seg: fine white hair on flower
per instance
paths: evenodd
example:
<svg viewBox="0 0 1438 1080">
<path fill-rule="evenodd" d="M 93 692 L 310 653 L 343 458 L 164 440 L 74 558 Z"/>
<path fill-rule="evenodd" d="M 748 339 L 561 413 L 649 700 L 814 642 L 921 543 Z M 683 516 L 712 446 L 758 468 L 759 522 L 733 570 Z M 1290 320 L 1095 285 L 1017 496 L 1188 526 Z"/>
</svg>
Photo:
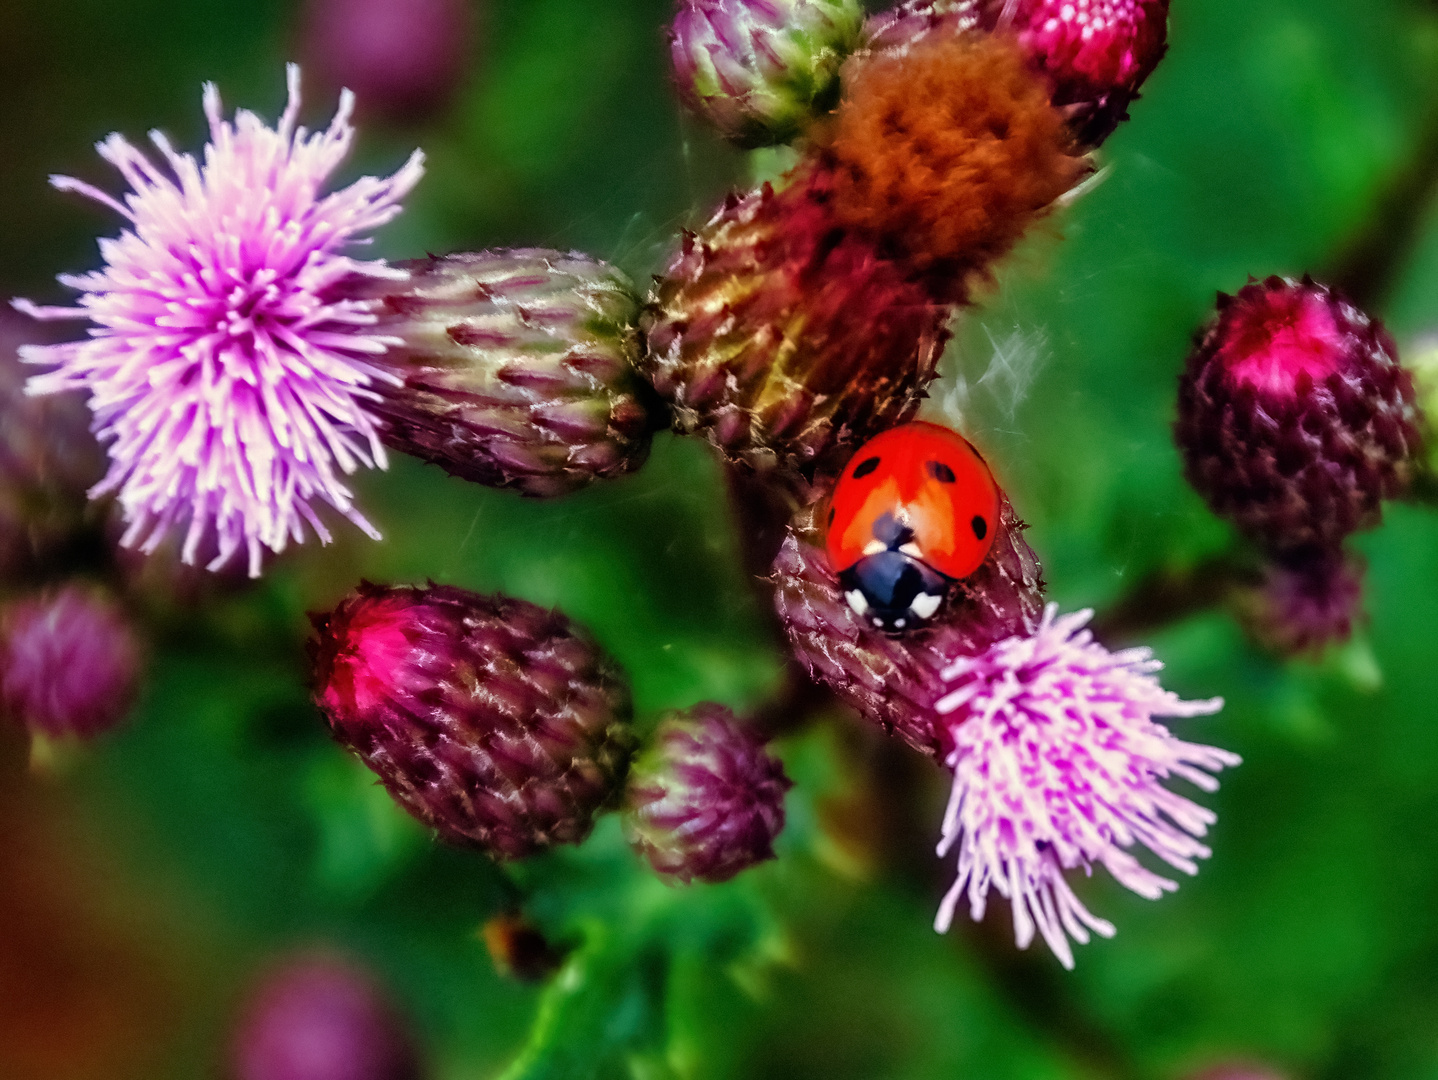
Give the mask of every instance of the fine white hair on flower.
<svg viewBox="0 0 1438 1080">
<path fill-rule="evenodd" d="M 202 99 L 211 137 L 201 161 L 174 150 L 163 133 L 149 134 L 167 169 L 116 133 L 96 147 L 131 187 L 121 200 L 73 177 L 52 177 L 52 185 L 98 201 L 128 220 L 119 237 L 99 240 L 103 269 L 58 280 L 81 294 L 75 307 L 41 307 L 20 299 L 14 306 L 39 319 L 88 319 L 92 324 L 87 340 L 22 349 L 22 360 L 54 368 L 29 380 L 28 393 L 87 392 L 97 434 L 107 445 L 111 467 L 91 496 L 116 493 L 128 526 L 121 543 L 151 552 L 170 534 L 183 529 L 182 559 L 192 564 L 203 550 L 216 570 L 244 551 L 252 577 L 259 574 L 264 550 L 280 553 L 289 540 L 304 541 L 307 525 L 325 543 L 331 538 L 314 504 L 325 503 L 373 537 L 379 535 L 356 508 L 343 477 L 361 466 L 384 468 L 386 457 L 367 403 L 377 399 L 371 383 L 394 379 L 373 363 L 396 340 L 374 332 L 373 302 L 345 298 L 340 284 L 351 277 L 403 278 L 403 271 L 346 256 L 344 250 L 393 218 L 424 171 L 419 150 L 390 178 L 364 177 L 328 195 L 320 189 L 352 147 L 354 97 L 346 90 L 327 130 L 311 132 L 299 125 L 300 69 L 288 66 L 288 105 L 273 130 L 247 109 L 226 121 L 216 86 L 206 83 Z"/>
<path fill-rule="evenodd" d="M 1175 882 L 1144 867 L 1129 850 L 1139 843 L 1176 869 L 1192 875 L 1210 850 L 1197 840 L 1216 819 L 1212 812 L 1161 786 L 1168 777 L 1179 777 L 1208 792 L 1219 786 L 1211 773 L 1241 763 L 1237 754 L 1179 740 L 1154 718 L 1209 715 L 1222 708 L 1222 700 L 1184 701 L 1161 686 L 1153 674 L 1162 666 L 1145 647 L 1110 653 L 1084 627 L 1093 614 L 1087 610 L 1063 616 L 1051 603 L 1035 633 L 1001 640 L 977 656 L 958 660 L 941 673 L 950 690 L 935 706 L 953 744 L 946 761 L 955 776 L 937 850 L 942 858 L 958 845 L 958 876 L 939 907 L 935 929 L 947 932 L 959 901 L 967 894 L 971 917 L 982 919 L 991 887 L 1011 902 L 1017 946 L 1027 948 L 1037 931 L 1066 969 L 1074 964 L 1069 938 L 1086 944 L 1090 931 L 1112 937 L 1115 927 L 1090 913 L 1065 881 L 1065 872 L 1101 864 L 1123 885 L 1150 900 L 1176 888 Z"/>
</svg>

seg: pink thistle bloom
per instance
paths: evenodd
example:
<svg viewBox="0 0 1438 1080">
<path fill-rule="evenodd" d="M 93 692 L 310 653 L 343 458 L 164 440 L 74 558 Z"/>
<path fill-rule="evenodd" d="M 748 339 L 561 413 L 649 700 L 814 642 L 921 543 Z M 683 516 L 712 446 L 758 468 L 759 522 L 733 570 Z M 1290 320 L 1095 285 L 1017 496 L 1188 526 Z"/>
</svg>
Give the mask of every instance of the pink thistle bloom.
<svg viewBox="0 0 1438 1080">
<path fill-rule="evenodd" d="M 194 564 L 203 542 L 214 570 L 245 549 L 252 577 L 259 574 L 263 548 L 279 553 L 290 539 L 304 541 L 307 524 L 324 543 L 330 538 L 313 504 L 325 502 L 372 537 L 379 535 L 354 506 L 343 475 L 387 464 L 368 402 L 375 400 L 372 380 L 395 381 L 373 363 L 395 340 L 374 331 L 373 302 L 346 298 L 339 285 L 348 277 L 401 278 L 404 272 L 341 253 L 362 234 L 391 220 L 424 171 L 419 150 L 390 178 L 364 177 L 342 190 L 322 195 L 320 186 L 344 159 L 354 139 L 352 94 L 342 93 L 337 114 L 326 130 L 312 133 L 296 125 L 300 103 L 298 66 L 288 68 L 289 103 L 274 130 L 247 109 L 226 122 L 216 86 L 206 83 L 203 99 L 211 136 L 202 162 L 173 150 L 163 133 L 150 133 L 168 172 L 117 133 L 96 147 L 131 186 L 123 201 L 71 177 L 52 177 L 55 188 L 79 192 L 118 212 L 130 223 L 119 237 L 98 242 L 106 266 L 89 274 L 58 279 L 82 295 L 73 309 L 15 301 L 19 309 L 41 319 L 89 319 L 94 325 L 87 340 L 21 350 L 24 361 L 55 367 L 29 380 L 30 394 L 86 390 L 98 436 L 109 445 L 110 471 L 91 496 L 117 493 L 128 526 L 121 543 L 152 552 L 172 530 L 185 529 L 182 559 Z"/>
<path fill-rule="evenodd" d="M 935 929 L 947 932 L 960 898 L 967 894 L 972 918 L 982 919 L 990 887 L 1012 904 L 1017 944 L 1026 949 L 1037 930 L 1066 969 L 1074 966 L 1068 937 L 1086 944 L 1090 929 L 1108 938 L 1115 927 L 1090 913 L 1067 884 L 1063 872 L 1101 862 L 1122 885 L 1152 900 L 1177 885 L 1143 866 L 1128 849 L 1138 842 L 1175 868 L 1193 875 L 1210 850 L 1197 840 L 1216 819 L 1210 811 L 1161 786 L 1170 774 L 1211 792 L 1218 784 L 1209 773 L 1241 762 L 1232 752 L 1180 741 L 1153 718 L 1209 715 L 1222 707 L 1221 698 L 1187 703 L 1163 688 L 1152 674 L 1162 667 L 1145 647 L 1110 653 L 1083 628 L 1092 611 L 1059 616 L 1051 603 L 1033 635 L 1006 638 L 974 657 L 958 660 L 941 674 L 952 689 L 934 707 L 947 724 L 954 781 L 938 851 L 942 857 L 958 846 L 958 877 L 940 905 Z"/>
</svg>

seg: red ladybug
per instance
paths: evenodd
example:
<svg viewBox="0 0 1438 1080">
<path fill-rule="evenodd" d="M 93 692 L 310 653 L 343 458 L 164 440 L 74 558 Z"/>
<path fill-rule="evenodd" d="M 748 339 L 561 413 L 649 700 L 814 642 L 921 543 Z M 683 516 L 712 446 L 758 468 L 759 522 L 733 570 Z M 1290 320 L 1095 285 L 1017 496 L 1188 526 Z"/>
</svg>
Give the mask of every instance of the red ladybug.
<svg viewBox="0 0 1438 1080">
<path fill-rule="evenodd" d="M 852 610 L 885 632 L 902 632 L 923 624 L 935 614 L 953 582 L 971 575 L 983 563 L 992 546 L 999 515 L 999 490 L 989 469 L 974 447 L 958 433 L 934 423 L 914 422 L 885 431 L 864 445 L 845 467 L 831 497 L 827 518 L 826 550 Z"/>
</svg>

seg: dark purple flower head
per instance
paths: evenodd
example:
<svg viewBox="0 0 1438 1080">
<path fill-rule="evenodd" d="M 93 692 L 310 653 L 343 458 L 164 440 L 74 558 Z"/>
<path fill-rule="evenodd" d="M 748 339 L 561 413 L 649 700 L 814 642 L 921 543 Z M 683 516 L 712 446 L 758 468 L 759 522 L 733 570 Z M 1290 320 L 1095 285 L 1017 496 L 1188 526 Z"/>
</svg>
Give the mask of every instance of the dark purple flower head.
<svg viewBox="0 0 1438 1080">
<path fill-rule="evenodd" d="M 670 33 L 675 85 L 688 108 L 709 121 L 728 139 L 747 147 L 789 142 L 837 99 L 840 65 L 858 41 L 864 13 L 858 0 L 680 0 Z"/>
<path fill-rule="evenodd" d="M 763 740 L 739 723 L 727 707 L 706 703 L 662 721 L 650 745 L 636 762 L 625 792 L 625 831 L 630 843 L 662 875 L 678 882 L 723 882 L 757 863 L 774 857 L 773 842 L 784 827 L 784 794 L 791 786 L 780 762 L 765 752 Z"/>
<path fill-rule="evenodd" d="M 89 588 L 71 585 L 56 593 L 14 602 L 0 615 L 0 704 L 6 714 L 36 734 L 57 738 L 70 737 L 91 738 L 117 727 L 127 716 L 136 696 L 143 652 L 135 631 L 115 604 Z"/>
<path fill-rule="evenodd" d="M 1338 550 L 1301 552 L 1297 556 L 1268 564 L 1262 583 L 1237 595 L 1238 614 L 1250 636 L 1268 650 L 1286 656 L 1317 653 L 1330 644 L 1340 644 L 1350 638 L 1354 623 L 1363 619 L 1363 560 Z"/>
<path fill-rule="evenodd" d="M 1111 937 L 1113 925 L 1092 915 L 1070 888 L 1064 873 L 1101 864 L 1124 886 L 1151 900 L 1177 885 L 1142 865 L 1130 850 L 1139 844 L 1176 869 L 1192 875 L 1209 851 L 1198 839 L 1215 819 L 1211 812 L 1162 786 L 1169 777 L 1181 778 L 1208 792 L 1218 787 L 1210 773 L 1240 763 L 1236 754 L 1176 739 L 1156 718 L 1201 716 L 1219 710 L 1221 700 L 1186 702 L 1162 688 L 1153 673 L 1161 667 L 1146 648 L 1110 653 L 1083 628 L 1092 612 L 1059 616 L 1051 604 L 1036 631 L 999 641 L 976 655 L 956 660 L 941 673 L 949 692 L 935 704 L 936 719 L 948 730 L 946 763 L 954 772 L 952 794 L 942 825 L 941 857 L 957 849 L 958 876 L 939 909 L 935 929 L 947 931 L 960 901 L 966 899 L 973 919 L 982 919 L 991 888 L 1011 902 L 1017 945 L 1027 947 L 1037 930 L 1065 968 L 1074 966 L 1069 938 L 1086 943 L 1090 930 Z"/>
<path fill-rule="evenodd" d="M 295 955 L 270 970 L 249 994 L 230 1041 L 229 1080 L 418 1080 L 424 1073 L 408 1026 L 373 977 L 350 962 L 325 951 Z"/>
<path fill-rule="evenodd" d="M 87 490 L 104 475 L 104 456 L 88 428 L 90 416 L 82 400 L 75 394 L 37 397 L 25 393 L 26 372 L 18 358 L 19 348 L 36 342 L 34 323 L 0 309 L 0 576 L 21 576 L 47 554 L 60 547 L 86 524 Z"/>
<path fill-rule="evenodd" d="M 338 296 L 336 285 L 355 275 L 378 277 L 397 274 L 380 262 L 360 262 L 343 253 L 369 231 L 391 220 L 423 171 L 419 152 L 388 180 L 367 177 L 328 195 L 321 188 L 351 147 L 353 97 L 346 92 L 328 129 L 312 133 L 299 126 L 299 71 L 290 67 L 288 106 L 274 130 L 245 109 L 226 122 L 215 86 L 203 91 L 211 138 L 201 161 L 175 151 L 162 133 L 151 134 L 164 162 L 159 166 L 117 133 L 98 149 L 132 187 L 122 200 L 68 176 L 54 178 L 55 187 L 82 193 L 122 215 L 129 224 L 118 238 L 100 240 L 103 269 L 59 280 L 82 294 L 75 308 L 41 308 L 21 300 L 16 306 L 39 318 L 89 320 L 93 326 L 86 340 L 23 350 L 22 359 L 55 369 L 30 380 L 31 393 L 84 390 L 110 457 L 110 471 L 94 494 L 116 493 L 128 526 L 122 543 L 153 551 L 171 532 L 184 531 L 183 558 L 189 563 L 212 537 L 216 569 L 244 552 L 252 575 L 259 575 L 264 550 L 279 552 L 311 530 L 328 540 L 315 504 L 325 503 L 370 534 L 377 535 L 354 506 L 343 475 L 385 461 L 370 408 L 374 382 L 388 378 L 373 362 L 392 343 L 374 330 L 372 304 Z"/>
<path fill-rule="evenodd" d="M 1272 277 L 1251 283 L 1234 296 L 1220 296 L 1217 319 L 1200 336 L 1180 382 L 1176 438 L 1185 460 L 1186 476 L 1216 511 L 1269 551 L 1283 553 L 1336 548 L 1349 533 L 1379 521 L 1381 500 L 1403 492 L 1421 443 L 1412 379 L 1398 362 L 1393 342 L 1381 325 L 1325 287 L 1311 282 Z"/>
<path fill-rule="evenodd" d="M 1013 32 L 1032 63 L 1050 81 L 1053 104 L 1066 107 L 1079 140 L 1090 146 L 1099 146 L 1128 115 L 1127 108 L 1165 53 L 1169 0 L 983 0 L 983 23 L 987 28 Z"/>
<path fill-rule="evenodd" d="M 596 813 L 619 792 L 632 750 L 630 693 L 619 669 L 562 614 L 504 596 L 484 596 L 449 586 L 381 587 L 365 583 L 331 613 L 313 617 L 318 635 L 311 645 L 315 697 L 337 740 L 357 754 L 378 776 L 398 802 L 450 842 L 477 847 L 497 857 L 519 858 L 558 843 L 580 843 L 591 831 Z"/>
<path fill-rule="evenodd" d="M 347 87 L 355 93 L 358 111 L 402 121 L 422 119 L 446 106 L 464 77 L 474 51 L 474 0 L 308 0 L 303 14 L 302 49 L 308 64 L 330 87 Z"/>
</svg>

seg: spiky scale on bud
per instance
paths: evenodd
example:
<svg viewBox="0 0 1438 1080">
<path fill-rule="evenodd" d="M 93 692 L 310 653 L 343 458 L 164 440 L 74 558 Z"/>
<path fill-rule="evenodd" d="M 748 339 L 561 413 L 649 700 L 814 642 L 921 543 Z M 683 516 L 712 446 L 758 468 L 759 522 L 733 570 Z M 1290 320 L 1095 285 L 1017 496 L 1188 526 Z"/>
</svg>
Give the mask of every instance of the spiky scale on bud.
<svg viewBox="0 0 1438 1080">
<path fill-rule="evenodd" d="M 982 22 L 986 28 L 1015 34 L 1030 62 L 1049 80 L 1052 103 L 1065 109 L 1078 140 L 1091 147 L 1099 146 L 1128 116 L 1127 107 L 1139 96 L 1138 91 L 1165 54 L 1169 0 L 982 0 Z"/>
<path fill-rule="evenodd" d="M 864 23 L 863 48 L 865 52 L 903 53 L 908 51 L 913 45 L 931 35 L 957 36 L 978 26 L 980 10 L 979 0 L 907 0 L 898 5 L 873 15 Z"/>
<path fill-rule="evenodd" d="M 34 734 L 51 738 L 92 738 L 113 729 L 126 719 L 135 701 L 144 654 L 138 635 L 119 607 L 102 593 L 84 586 L 69 585 L 54 593 L 16 601 L 0 614 L 0 710 Z"/>
<path fill-rule="evenodd" d="M 669 34 L 675 84 L 682 99 L 693 112 L 712 123 L 726 138 L 745 148 L 787 143 L 837 100 L 840 64 L 858 43 L 863 19 L 862 5 L 856 0 L 681 0 Z"/>
<path fill-rule="evenodd" d="M 820 193 L 801 178 L 779 193 L 770 188 L 730 199 L 697 235 L 686 236 L 682 249 L 659 284 L 645 367 L 655 387 L 673 405 L 677 430 L 704 434 L 731 459 L 763 472 L 780 465 L 797 471 L 837 462 L 866 437 L 913 416 L 947 339 L 949 310 L 865 239 L 835 229 Z"/>
<path fill-rule="evenodd" d="M 484 596 L 450 586 L 385 587 L 364 583 L 330 614 L 312 616 L 318 635 L 310 644 L 316 699 L 338 741 L 356 753 L 378 776 L 398 802 L 450 842 L 476 847 L 496 857 L 520 858 L 558 843 L 579 843 L 591 832 L 595 814 L 619 792 L 634 743 L 630 732 L 631 700 L 626 680 L 592 640 L 560 613 L 500 595 Z"/>
<path fill-rule="evenodd" d="M 638 321 L 640 303 L 631 283 L 618 269 L 582 254 L 538 249 L 514 249 L 435 257 L 404 264 L 409 277 L 399 282 L 365 283 L 366 298 L 379 299 L 377 331 L 400 340 L 379 361 L 402 381 L 402 385 L 377 387 L 383 399 L 371 409 L 383 422 L 382 439 L 388 446 L 432 462 L 461 478 L 542 498 L 572 492 L 598 478 L 616 477 L 637 468 L 647 457 L 654 423 L 634 368 L 641 349 Z"/>
<path fill-rule="evenodd" d="M 784 794 L 791 786 L 780 762 L 765 751 L 762 739 L 738 722 L 728 708 L 707 702 L 662 720 L 647 750 L 637 759 L 626 788 L 624 823 L 628 841 L 659 874 L 676 881 L 724 882 L 752 865 L 774 857 L 773 842 L 784 827 Z"/>
<path fill-rule="evenodd" d="M 1273 277 L 1247 285 L 1233 297 L 1220 295 L 1217 318 L 1199 337 L 1180 382 L 1176 438 L 1185 460 L 1187 478 L 1216 511 L 1269 551 L 1281 553 L 1336 549 L 1347 534 L 1379 522 L 1381 501 L 1405 490 L 1421 440 L 1411 377 L 1398 363 L 1395 346 L 1382 325 L 1325 287 L 1311 281 Z"/>
<path fill-rule="evenodd" d="M 325 950 L 295 954 L 275 965 L 258 980 L 244 1002 L 230 1042 L 228 1080 L 418 1080 L 424 1073 L 409 1026 L 372 975 L 352 962 Z"/>
<path fill-rule="evenodd" d="M 774 563 L 775 605 L 796 657 L 816 680 L 827 685 L 869 720 L 922 752 L 941 760 L 948 751 L 945 732 L 935 722 L 934 704 L 947 692 L 939 673 L 959 657 L 970 656 L 1007 637 L 1030 633 L 1038 626 L 1044 609 L 1042 571 L 1036 556 L 1021 535 L 1023 526 L 1005 497 L 994 545 L 981 569 L 957 586 L 957 595 L 925 629 L 895 638 L 875 629 L 851 609 L 809 520 L 797 520 Z"/>
</svg>

